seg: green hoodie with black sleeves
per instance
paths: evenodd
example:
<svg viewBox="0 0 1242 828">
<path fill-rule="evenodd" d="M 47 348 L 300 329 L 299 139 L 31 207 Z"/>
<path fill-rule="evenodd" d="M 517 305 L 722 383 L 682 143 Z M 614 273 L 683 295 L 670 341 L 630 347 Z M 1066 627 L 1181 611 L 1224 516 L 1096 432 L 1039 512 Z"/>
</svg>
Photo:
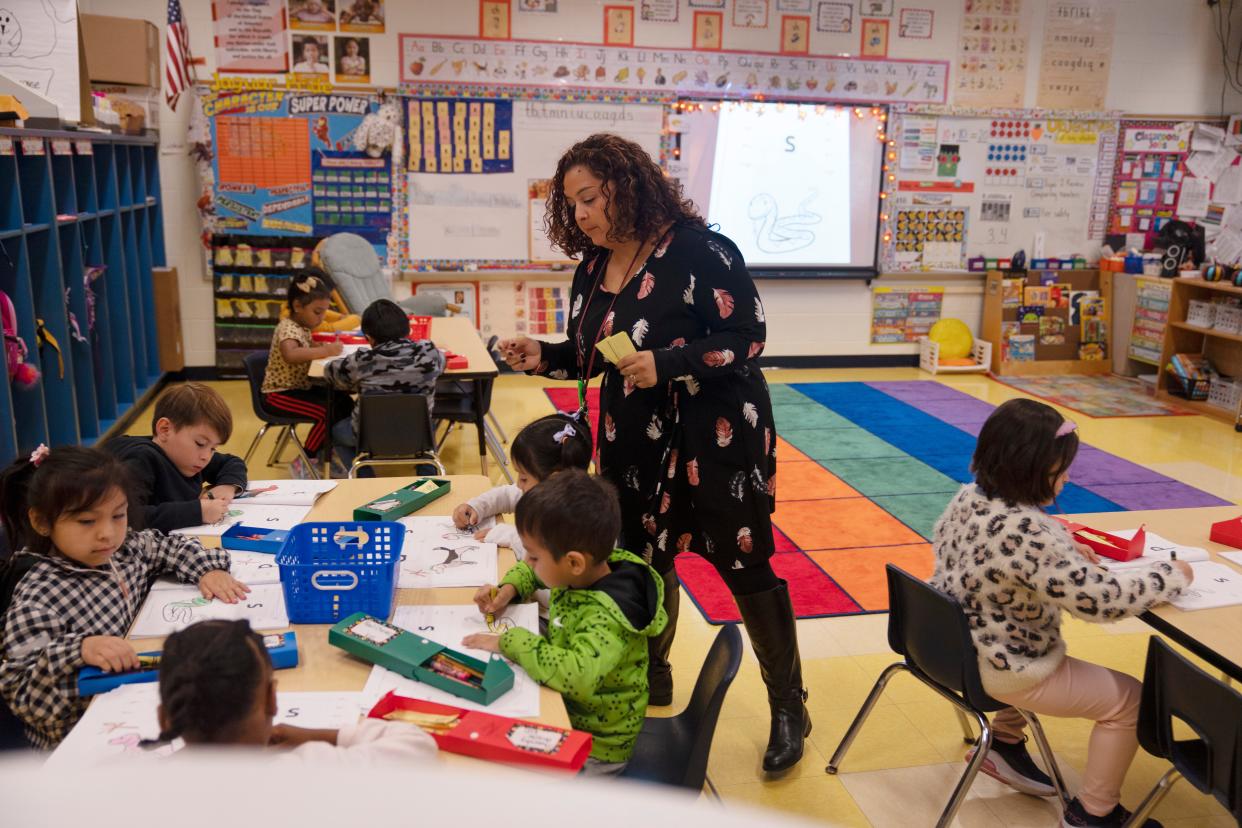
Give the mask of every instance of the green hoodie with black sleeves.
<svg viewBox="0 0 1242 828">
<path fill-rule="evenodd" d="M 668 621 L 663 605 L 663 580 L 641 558 L 617 548 L 608 559 L 611 573 L 584 589 L 552 588 L 546 638 L 521 627 L 507 630 L 499 640 L 502 654 L 522 667 L 532 678 L 562 694 L 573 728 L 593 734 L 592 759 L 610 763 L 629 761 L 644 718 L 648 701 L 648 639 L 662 632 Z M 507 572 L 500 584 L 512 584 L 522 602 L 530 600 L 535 590 L 545 588 L 528 565 L 521 561 Z"/>
</svg>

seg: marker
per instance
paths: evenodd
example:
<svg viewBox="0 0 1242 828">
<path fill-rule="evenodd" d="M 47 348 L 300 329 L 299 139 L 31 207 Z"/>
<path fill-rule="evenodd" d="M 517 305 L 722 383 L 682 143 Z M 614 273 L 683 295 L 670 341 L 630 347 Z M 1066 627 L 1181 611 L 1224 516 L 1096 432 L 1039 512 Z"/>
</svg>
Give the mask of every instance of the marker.
<svg viewBox="0 0 1242 828">
<path fill-rule="evenodd" d="M 485 613 L 485 622 L 489 629 L 489 630 L 495 625 L 495 615 L 493 612 Z M 490 599 L 493 603 L 497 595 L 497 589 L 493 586 L 490 590 Z"/>
<path fill-rule="evenodd" d="M 1170 550 L 1170 560 L 1173 561 L 1177 561 L 1177 555 L 1175 550 Z"/>
<path fill-rule="evenodd" d="M 138 655 L 137 658 L 140 665 L 140 669 L 153 669 L 159 667 L 161 660 L 161 656 L 157 655 Z"/>
</svg>

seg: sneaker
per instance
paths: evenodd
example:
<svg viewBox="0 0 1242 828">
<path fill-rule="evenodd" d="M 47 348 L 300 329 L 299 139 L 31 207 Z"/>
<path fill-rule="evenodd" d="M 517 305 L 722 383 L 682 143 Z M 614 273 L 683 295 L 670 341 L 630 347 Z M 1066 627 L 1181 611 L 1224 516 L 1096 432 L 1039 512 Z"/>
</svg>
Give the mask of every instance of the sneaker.
<svg viewBox="0 0 1242 828">
<path fill-rule="evenodd" d="M 289 469 L 291 478 L 301 480 L 307 480 L 313 477 L 311 472 L 300 456 L 295 458 L 290 464 Z"/>
<path fill-rule="evenodd" d="M 349 469 L 338 456 L 334 453 L 331 458 L 330 471 L 330 475 L 331 479 L 347 479 Z"/>
<path fill-rule="evenodd" d="M 1087 813 L 1076 797 L 1065 810 L 1061 822 L 1062 828 L 1095 828 L 1100 825 L 1109 828 L 1121 828 L 1126 822 L 1130 816 L 1130 812 L 1118 804 L 1111 813 L 1105 816 L 1095 816 Z M 1162 824 L 1158 821 L 1153 819 L 1147 819 L 1143 823 L 1141 828 L 1162 828 Z"/>
<path fill-rule="evenodd" d="M 992 741 L 991 748 L 981 767 L 982 772 L 1023 793 L 1035 796 L 1048 797 L 1057 795 L 1051 779 L 1034 762 L 1027 750 L 1025 737 L 1020 743 L 1006 743 L 997 738 Z M 973 758 L 976 748 L 972 748 L 966 755 L 967 763 Z"/>
</svg>

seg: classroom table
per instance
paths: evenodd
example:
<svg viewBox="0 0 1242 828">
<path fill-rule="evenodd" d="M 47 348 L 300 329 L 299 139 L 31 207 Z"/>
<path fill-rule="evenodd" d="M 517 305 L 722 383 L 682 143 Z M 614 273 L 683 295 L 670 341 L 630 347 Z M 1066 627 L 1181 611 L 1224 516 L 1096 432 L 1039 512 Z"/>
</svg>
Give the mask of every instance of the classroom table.
<svg viewBox="0 0 1242 828">
<path fill-rule="evenodd" d="M 1242 681 L 1242 605 L 1187 611 L 1166 604 L 1142 614 L 1142 620 L 1234 680 Z M 1141 525 L 1169 540 L 1183 545 L 1208 549 L 1213 561 L 1237 568 L 1237 564 L 1220 557 L 1217 553 L 1234 549 L 1208 540 L 1212 523 L 1242 516 L 1242 506 L 1232 505 L 1214 507 L 1144 511 L 1098 513 L 1067 516 L 1070 520 L 1101 530 L 1136 529 Z"/>
<path fill-rule="evenodd" d="M 467 358 L 467 368 L 447 369 L 441 376 L 441 382 L 473 380 L 469 389 L 473 398 L 473 422 L 477 430 L 480 462 L 483 473 L 487 475 L 487 429 L 486 418 L 490 404 L 490 386 L 499 373 L 491 354 L 483 342 L 470 319 L 464 316 L 432 317 L 430 338 L 438 347 Z M 309 376 L 316 379 L 323 378 L 325 364 L 332 360 L 320 359 L 310 363 Z M 498 454 L 503 461 L 503 451 Z"/>
<path fill-rule="evenodd" d="M 276 671 L 278 691 L 361 691 L 372 669 L 370 665 L 329 644 L 327 638 L 330 625 L 294 625 L 289 628 L 297 633 L 299 652 L 298 667 Z M 306 517 L 306 521 L 349 521 L 355 507 L 410 483 L 416 478 L 386 478 L 341 480 L 333 490 L 322 496 Z M 449 515 L 458 504 L 494 486 L 489 479 L 480 475 L 448 476 L 453 485 L 451 491 L 414 514 L 421 516 Z M 398 589 L 396 599 L 397 605 L 438 604 L 472 604 L 475 588 L 438 588 L 434 589 Z M 533 720 L 557 727 L 570 727 L 561 695 L 545 687 L 540 687 L 540 715 Z M 500 551 L 499 569 L 502 575 L 515 561 L 512 550 L 503 547 Z M 138 646 L 143 650 L 162 650 L 162 639 L 142 639 Z M 219 546 L 219 537 L 203 538 L 204 545 Z M 476 760 L 441 753 L 443 757 L 468 761 Z"/>
</svg>

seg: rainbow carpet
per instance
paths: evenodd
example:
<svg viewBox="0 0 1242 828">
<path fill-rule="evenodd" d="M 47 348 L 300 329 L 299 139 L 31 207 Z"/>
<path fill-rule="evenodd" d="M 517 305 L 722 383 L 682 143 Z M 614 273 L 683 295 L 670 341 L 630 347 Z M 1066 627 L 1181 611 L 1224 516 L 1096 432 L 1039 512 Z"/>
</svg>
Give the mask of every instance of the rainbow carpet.
<svg viewBox="0 0 1242 828">
<path fill-rule="evenodd" d="M 970 481 L 969 465 L 978 431 L 994 406 L 934 381 L 889 381 L 770 385 L 778 434 L 777 509 L 773 517 L 778 545 L 772 567 L 789 583 L 796 614 L 804 618 L 884 611 L 888 609 L 884 567 L 891 562 L 922 578 L 932 574 L 930 543 L 933 525 L 961 484 Z M 1058 499 L 1058 512 L 1079 513 L 1228 505 L 1227 501 L 1085 444 L 1071 469 L 1071 481 Z M 678 556 L 677 571 L 685 588 L 710 623 L 728 623 L 740 620 L 735 604 L 713 567 L 694 553 Z M 553 404 L 564 411 L 576 409 L 577 397 L 574 389 L 546 389 Z M 598 394 L 593 388 L 589 403 L 593 415 L 598 411 Z"/>
</svg>

